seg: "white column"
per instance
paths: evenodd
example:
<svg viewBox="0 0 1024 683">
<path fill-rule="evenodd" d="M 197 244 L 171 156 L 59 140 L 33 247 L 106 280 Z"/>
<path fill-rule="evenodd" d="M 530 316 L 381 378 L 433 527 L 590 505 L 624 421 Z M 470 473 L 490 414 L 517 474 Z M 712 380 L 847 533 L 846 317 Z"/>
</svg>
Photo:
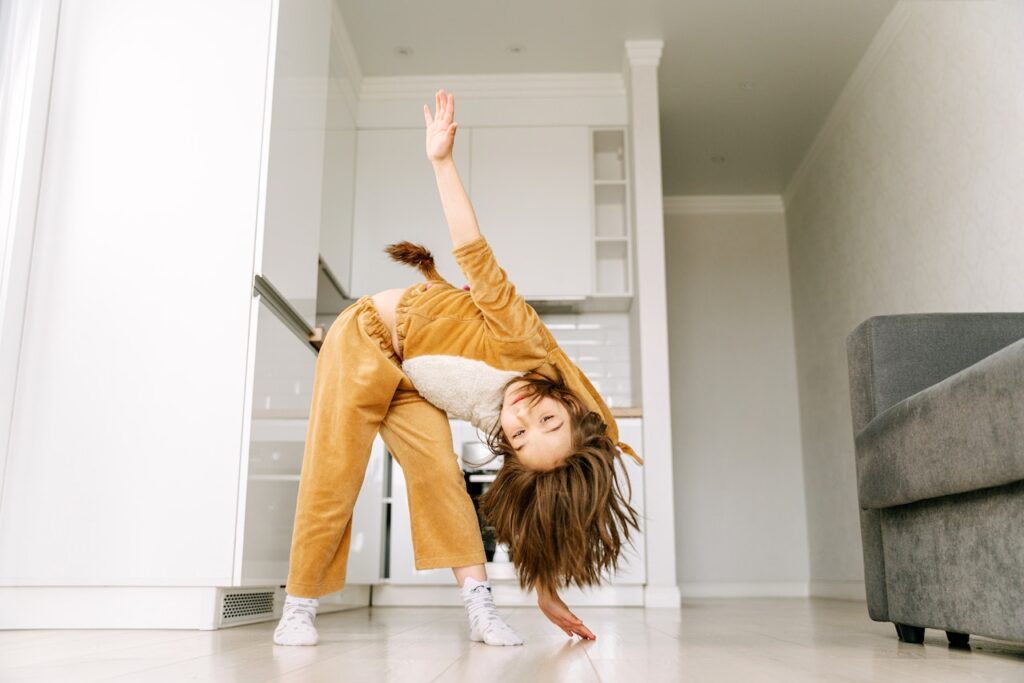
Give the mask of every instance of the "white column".
<svg viewBox="0 0 1024 683">
<path fill-rule="evenodd" d="M 647 525 L 645 534 L 647 578 L 645 601 L 646 607 L 680 607 L 680 596 L 676 571 L 669 366 L 663 210 L 662 195 L 657 68 L 661 57 L 663 42 L 659 40 L 625 41 L 626 58 L 625 73 L 632 140 L 636 254 L 637 261 L 636 304 L 640 329 L 641 391 L 643 414 L 643 447 Z"/>
</svg>

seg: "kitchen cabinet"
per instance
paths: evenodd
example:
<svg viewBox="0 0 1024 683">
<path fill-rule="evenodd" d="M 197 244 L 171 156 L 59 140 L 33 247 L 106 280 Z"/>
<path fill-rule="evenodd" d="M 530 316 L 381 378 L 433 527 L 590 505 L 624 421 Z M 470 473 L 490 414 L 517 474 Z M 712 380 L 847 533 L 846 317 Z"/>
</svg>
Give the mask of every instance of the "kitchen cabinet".
<svg viewBox="0 0 1024 683">
<path fill-rule="evenodd" d="M 245 522 L 242 530 L 241 561 L 242 585 L 278 584 L 287 575 L 292 526 L 308 421 L 316 359 L 314 349 L 307 344 L 301 344 L 295 335 L 269 307 L 261 302 L 256 329 L 255 360 L 253 367 L 253 385 L 245 493 Z"/>
<path fill-rule="evenodd" d="M 389 575 L 385 583 L 395 584 L 447 586 L 454 582 L 450 568 L 415 570 L 411 534 L 411 527 L 405 480 L 400 467 L 392 459 L 389 496 L 391 507 L 388 539 L 389 547 Z M 644 475 L 643 468 L 625 454 L 622 461 L 631 483 L 632 495 L 629 501 L 639 514 L 640 532 L 632 531 L 632 543 L 624 546 L 617 571 L 604 574 L 604 583 L 611 585 L 640 585 L 646 582 L 645 548 L 644 538 L 645 526 Z M 642 418 L 619 418 L 617 422 L 620 432 L 620 439 L 642 452 Z M 460 420 L 450 420 L 453 434 L 453 453 L 460 453 L 464 442 L 479 440 L 477 430 L 467 422 Z M 489 577 L 497 580 L 514 578 L 515 574 L 511 563 L 490 563 L 486 564 Z"/>
<path fill-rule="evenodd" d="M 453 152 L 460 177 L 473 204 L 480 228 L 520 294 L 532 299 L 587 296 L 593 290 L 593 198 L 591 184 L 591 133 L 586 126 L 524 126 L 516 127 L 460 127 Z M 401 240 L 423 243 L 432 250 L 440 273 L 456 285 L 466 282 L 451 255 L 451 240 L 431 165 L 425 158 L 423 128 L 411 129 L 371 129 L 358 131 L 353 239 L 352 294 L 357 297 L 390 288 L 407 286 L 421 279 L 416 271 L 392 262 L 382 251 L 387 244 Z"/>
<path fill-rule="evenodd" d="M 343 25 L 338 17 L 336 4 L 332 14 L 331 31 L 332 35 L 329 68 L 323 163 L 323 183 L 320 231 L 320 255 L 327 270 L 346 295 L 351 291 L 351 275 L 354 203 L 355 199 L 356 121 L 356 103 L 351 98 L 353 76 L 338 47 L 345 41 Z"/>
<path fill-rule="evenodd" d="M 629 500 L 631 506 L 638 511 L 640 531 L 631 530 L 632 544 L 625 544 L 620 556 L 618 569 L 611 575 L 605 574 L 611 584 L 621 585 L 646 583 L 646 562 L 645 541 L 646 533 L 644 467 L 638 464 L 628 454 L 623 454 L 621 460 L 627 473 L 632 490 L 632 495 Z M 620 441 L 628 444 L 641 454 L 645 453 L 642 441 L 642 418 L 620 418 L 616 420 L 619 430 Z M 629 492 L 623 481 L 624 495 Z"/>
<path fill-rule="evenodd" d="M 432 251 L 438 269 L 445 278 L 454 283 L 465 282 L 451 254 L 451 241 L 432 167 L 425 153 L 425 134 L 423 128 L 410 129 L 378 129 L 358 130 L 357 137 L 355 201 L 353 228 L 352 297 L 367 295 L 386 289 L 408 286 L 423 279 L 416 269 L 392 261 L 383 250 L 389 244 L 404 240 L 424 244 Z M 453 154 L 462 182 L 469 192 L 469 152 L 471 131 L 459 128 Z"/>
<path fill-rule="evenodd" d="M 266 277 L 295 308 L 310 326 L 315 325 L 319 243 L 322 197 L 330 31 L 330 3 L 322 0 L 280 0 L 275 47 L 274 69 L 268 91 L 272 94 L 266 175 L 265 219 L 259 237 L 256 272 Z"/>
<path fill-rule="evenodd" d="M 389 454 L 390 464 L 390 490 L 388 495 L 390 502 L 390 526 L 388 530 L 388 583 L 428 585 L 454 585 L 454 576 L 450 568 L 419 570 L 415 568 L 412 540 L 410 511 L 406 481 L 400 465 Z M 457 420 L 449 420 L 453 436 L 453 459 L 461 446 L 461 438 L 467 427 L 472 429 L 468 422 Z"/>
<path fill-rule="evenodd" d="M 591 150 L 590 129 L 585 126 L 512 126 L 474 128 L 470 164 L 473 205 L 482 231 L 520 294 L 536 299 L 589 295 L 592 290 L 592 237 Z"/>
</svg>

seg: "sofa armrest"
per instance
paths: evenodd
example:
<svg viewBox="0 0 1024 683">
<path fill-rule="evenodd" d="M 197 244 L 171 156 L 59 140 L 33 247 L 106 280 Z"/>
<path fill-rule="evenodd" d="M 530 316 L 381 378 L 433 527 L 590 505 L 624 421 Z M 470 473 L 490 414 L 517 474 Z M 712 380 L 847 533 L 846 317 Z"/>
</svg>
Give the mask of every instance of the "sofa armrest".
<svg viewBox="0 0 1024 683">
<path fill-rule="evenodd" d="M 1024 313 L 936 313 L 885 315 L 869 318 L 856 327 L 848 336 L 846 342 L 854 436 L 858 433 L 877 415 L 896 403 L 950 376 L 1024 337 Z"/>
</svg>

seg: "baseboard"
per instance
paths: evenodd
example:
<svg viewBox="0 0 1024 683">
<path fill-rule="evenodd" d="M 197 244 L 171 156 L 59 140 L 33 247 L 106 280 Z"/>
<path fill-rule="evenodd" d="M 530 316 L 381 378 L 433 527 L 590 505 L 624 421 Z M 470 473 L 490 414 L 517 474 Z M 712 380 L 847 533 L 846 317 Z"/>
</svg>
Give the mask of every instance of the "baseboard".
<svg viewBox="0 0 1024 683">
<path fill-rule="evenodd" d="M 864 582 L 861 580 L 856 581 L 810 581 L 810 593 L 811 597 L 862 601 L 866 601 L 866 590 Z"/>
<path fill-rule="evenodd" d="M 352 585 L 347 586 L 340 591 L 318 598 L 317 614 L 370 606 L 372 585 Z M 282 590 L 282 602 L 285 597 Z"/>
<path fill-rule="evenodd" d="M 69 586 L 2 586 L 0 590 L 0 629 L 174 629 L 211 630 L 278 619 L 285 599 L 285 590 L 278 586 L 229 587 Z M 318 612 L 329 612 L 368 606 L 370 596 L 370 586 L 354 585 L 333 594 L 321 597 Z M 257 613 L 229 619 L 224 618 L 226 596 L 232 595 L 237 598 L 240 593 L 253 593 L 263 600 Z"/>
<path fill-rule="evenodd" d="M 808 597 L 810 593 L 808 581 L 789 581 L 787 582 L 684 582 L 681 586 L 683 598 L 720 598 L 761 597 Z"/>
<path fill-rule="evenodd" d="M 674 584 L 663 585 L 649 584 L 644 587 L 644 607 L 649 608 L 671 608 L 680 609 L 682 597 L 679 587 Z"/>
<path fill-rule="evenodd" d="M 372 606 L 463 606 L 458 585 L 420 585 L 386 583 L 373 586 Z M 559 596 L 568 604 L 575 606 L 644 606 L 644 585 L 605 585 L 584 591 L 575 587 L 560 591 Z M 515 581 L 496 580 L 492 578 L 491 583 L 495 606 L 536 606 L 537 601 L 535 592 L 524 592 Z"/>
</svg>

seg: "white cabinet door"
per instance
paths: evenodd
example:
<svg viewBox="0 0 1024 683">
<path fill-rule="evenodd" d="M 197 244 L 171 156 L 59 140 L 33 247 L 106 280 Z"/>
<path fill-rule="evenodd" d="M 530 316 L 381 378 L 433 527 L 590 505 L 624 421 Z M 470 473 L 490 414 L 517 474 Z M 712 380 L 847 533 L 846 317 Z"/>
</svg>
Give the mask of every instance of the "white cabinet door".
<svg viewBox="0 0 1024 683">
<path fill-rule="evenodd" d="M 273 102 L 270 120 L 269 153 L 267 165 L 266 210 L 258 272 L 267 278 L 311 326 L 315 323 L 320 221 L 321 213 L 330 25 L 330 0 L 280 0 L 273 83 Z"/>
<path fill-rule="evenodd" d="M 248 447 L 242 451 L 247 457 L 247 474 L 241 535 L 242 546 L 235 556 L 241 558 L 241 585 L 282 585 L 287 577 L 292 528 L 315 372 L 316 355 L 311 346 L 299 339 L 258 296 L 258 308 L 252 382 L 252 425 Z"/>
<path fill-rule="evenodd" d="M 241 585 L 283 585 L 287 577 L 298 487 L 302 467 L 315 372 L 316 356 L 311 347 L 300 339 L 265 305 L 260 304 L 253 376 L 252 427 L 248 451 L 248 466 L 242 552 Z M 382 570 L 385 444 L 378 434 L 374 441 L 362 488 L 353 511 L 353 524 L 348 561 L 347 584 L 368 584 L 381 582 Z"/>
<path fill-rule="evenodd" d="M 646 580 L 646 569 L 645 536 L 646 530 L 644 488 L 644 468 L 636 463 L 629 455 L 623 454 L 622 460 L 625 465 L 632 488 L 631 506 L 636 509 L 640 517 L 640 534 L 631 529 L 633 536 L 633 545 L 626 544 L 620 556 L 618 571 L 612 575 L 610 582 L 616 584 L 644 584 Z M 642 455 L 644 451 L 642 444 L 642 420 L 638 418 L 624 418 L 617 420 L 620 433 L 620 440 L 630 445 Z"/>
<path fill-rule="evenodd" d="M 439 272 L 454 285 L 465 281 L 451 255 L 451 240 L 432 167 L 425 153 L 425 133 L 423 128 L 409 129 L 379 129 L 359 130 L 357 134 L 356 192 L 353 234 L 352 289 L 350 294 L 354 297 L 376 293 L 381 290 L 407 286 L 423 279 L 414 268 L 393 262 L 383 251 L 386 245 L 403 240 L 424 244 L 433 252 Z M 469 130 L 457 131 L 453 154 L 463 183 L 469 193 Z"/>
<path fill-rule="evenodd" d="M 351 291 L 352 229 L 355 183 L 356 130 L 355 114 L 344 92 L 351 87 L 352 76 L 346 71 L 346 63 L 335 48 L 331 53 L 327 102 L 320 237 L 320 254 L 331 273 L 347 294 Z M 331 32 L 341 31 L 340 25 L 334 24 Z M 340 39 L 332 39 L 332 46 L 339 44 Z"/>
<path fill-rule="evenodd" d="M 352 235 L 356 134 L 355 130 L 326 130 L 321 228 L 320 233 L 320 253 L 331 273 L 347 295 L 351 292 Z"/>
<path fill-rule="evenodd" d="M 391 508 L 389 538 L 389 582 L 400 584 L 424 584 L 445 585 L 454 584 L 454 576 L 450 568 L 419 570 L 415 568 L 414 551 L 412 542 L 411 521 L 407 487 L 403 471 L 395 459 L 391 460 Z"/>
<path fill-rule="evenodd" d="M 291 541 L 299 480 L 308 420 L 301 418 L 253 418 L 248 453 L 248 468 L 245 497 L 244 528 L 242 532 L 241 575 L 241 586 L 268 585 L 283 585 L 287 579 Z"/>
<path fill-rule="evenodd" d="M 519 293 L 531 298 L 591 294 L 592 252 L 591 149 L 589 128 L 580 126 L 554 126 L 550 127 L 526 127 L 474 128 L 471 154 L 472 201 L 481 230 Z"/>
<path fill-rule="evenodd" d="M 383 439 L 378 435 L 374 440 L 370 458 L 364 478 L 363 484 L 354 507 L 352 520 L 353 526 L 347 567 L 346 584 L 378 584 L 382 582 L 383 572 L 384 533 L 385 458 L 389 457 Z"/>
</svg>

